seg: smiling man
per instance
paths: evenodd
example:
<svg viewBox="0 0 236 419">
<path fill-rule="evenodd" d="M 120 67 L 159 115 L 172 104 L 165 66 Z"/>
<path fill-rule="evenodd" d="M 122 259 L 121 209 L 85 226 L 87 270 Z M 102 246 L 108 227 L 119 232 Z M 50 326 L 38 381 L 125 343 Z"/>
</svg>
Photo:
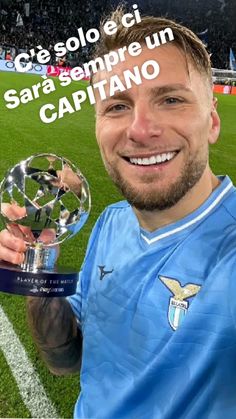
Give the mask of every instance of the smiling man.
<svg viewBox="0 0 236 419">
<path fill-rule="evenodd" d="M 123 71 L 128 68 L 140 67 L 149 60 L 155 58 L 160 66 L 160 75 L 154 80 L 148 81 L 143 78 L 142 84 L 124 92 L 115 95 L 103 101 L 97 98 L 96 110 L 97 118 L 97 138 L 105 165 L 112 179 L 118 186 L 125 197 L 133 207 L 139 220 L 149 230 L 153 230 L 165 224 L 173 221 L 191 212 L 199 206 L 220 182 L 212 173 L 208 164 L 208 144 L 216 142 L 219 132 L 219 119 L 216 109 L 216 101 L 212 95 L 212 82 L 208 75 L 200 73 L 195 67 L 193 62 L 179 49 L 173 44 L 159 47 L 154 51 L 144 47 L 141 55 L 137 57 L 128 57 L 125 62 L 121 63 L 115 67 L 112 73 L 99 73 L 100 78 L 110 78 L 113 72 L 122 78 Z"/>
<path fill-rule="evenodd" d="M 122 80 L 123 71 L 138 66 L 151 59 L 157 60 L 161 72 L 155 80 L 143 79 L 142 83 L 103 101 L 96 99 L 96 133 L 104 163 L 112 179 L 122 192 L 126 200 L 108 207 L 100 217 L 92 233 L 75 295 L 67 299 L 29 298 L 28 303 L 30 321 L 34 336 L 44 358 L 52 372 L 58 374 L 70 373 L 81 368 L 81 392 L 75 408 L 75 418 L 128 419 L 235 419 L 236 415 L 236 330 L 236 283 L 235 279 L 236 207 L 236 192 L 228 176 L 215 176 L 209 166 L 209 144 L 215 143 L 219 135 L 220 123 L 212 93 L 211 67 L 209 57 L 203 45 L 191 31 L 171 21 L 147 16 L 127 31 L 120 23 L 114 36 L 103 36 L 96 55 L 101 55 L 135 41 L 143 45 L 143 53 L 136 57 L 127 56 L 126 61 L 118 64 L 111 72 L 100 71 L 94 76 L 93 81 L 108 79 L 117 73 Z M 0 233 L 0 257 L 11 262 L 22 261 L 24 250 L 23 242 L 12 237 L 7 231 Z M 173 30 L 175 41 L 151 50 L 144 46 L 144 38 L 168 26 Z M 119 8 L 111 18 L 121 23 L 122 12 Z"/>
</svg>

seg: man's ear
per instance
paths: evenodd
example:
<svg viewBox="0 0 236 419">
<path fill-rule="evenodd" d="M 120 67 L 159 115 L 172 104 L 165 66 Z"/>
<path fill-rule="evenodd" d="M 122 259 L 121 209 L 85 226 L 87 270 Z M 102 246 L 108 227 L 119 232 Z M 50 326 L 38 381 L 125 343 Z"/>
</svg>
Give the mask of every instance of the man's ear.
<svg viewBox="0 0 236 419">
<path fill-rule="evenodd" d="M 220 118 L 218 114 L 217 109 L 218 102 L 217 98 L 213 97 L 212 100 L 211 119 L 211 123 L 209 132 L 209 136 L 208 140 L 210 144 L 214 144 L 217 140 L 219 136 L 220 130 Z"/>
</svg>

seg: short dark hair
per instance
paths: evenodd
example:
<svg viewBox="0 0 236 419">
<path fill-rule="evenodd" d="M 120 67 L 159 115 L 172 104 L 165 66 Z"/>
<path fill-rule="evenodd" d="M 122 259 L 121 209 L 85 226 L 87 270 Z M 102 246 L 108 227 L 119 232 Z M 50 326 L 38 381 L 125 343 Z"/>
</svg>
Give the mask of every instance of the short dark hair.
<svg viewBox="0 0 236 419">
<path fill-rule="evenodd" d="M 125 13 L 124 6 L 120 4 L 109 16 L 105 17 L 101 23 L 100 31 L 101 35 L 99 41 L 94 49 L 93 58 L 101 57 L 111 51 L 122 47 L 127 46 L 133 42 L 138 42 L 142 44 L 147 36 L 150 36 L 154 33 L 170 28 L 174 34 L 174 39 L 171 43 L 178 47 L 188 57 L 200 73 L 206 76 L 211 86 L 212 84 L 212 75 L 210 55 L 208 53 L 202 41 L 188 28 L 171 20 L 162 17 L 146 16 L 142 17 L 141 23 L 135 23 L 132 27 L 128 28 L 124 27 L 121 22 L 122 17 Z M 113 20 L 117 25 L 117 32 L 113 35 L 108 35 L 103 31 L 103 26 L 107 20 Z"/>
</svg>

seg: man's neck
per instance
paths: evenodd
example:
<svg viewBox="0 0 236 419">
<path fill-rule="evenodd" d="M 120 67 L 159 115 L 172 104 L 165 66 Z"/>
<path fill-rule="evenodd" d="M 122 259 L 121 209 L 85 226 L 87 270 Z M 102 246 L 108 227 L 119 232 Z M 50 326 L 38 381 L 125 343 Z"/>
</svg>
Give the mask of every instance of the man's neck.
<svg viewBox="0 0 236 419">
<path fill-rule="evenodd" d="M 139 210 L 134 207 L 134 211 L 137 217 L 141 227 L 148 231 L 152 232 L 159 228 L 173 223 L 181 219 L 190 214 L 202 205 L 210 195 L 212 192 L 220 183 L 219 179 L 210 171 L 206 171 L 201 178 L 193 188 L 187 192 L 187 194 L 175 205 L 165 210 L 148 211 L 144 210 Z"/>
</svg>

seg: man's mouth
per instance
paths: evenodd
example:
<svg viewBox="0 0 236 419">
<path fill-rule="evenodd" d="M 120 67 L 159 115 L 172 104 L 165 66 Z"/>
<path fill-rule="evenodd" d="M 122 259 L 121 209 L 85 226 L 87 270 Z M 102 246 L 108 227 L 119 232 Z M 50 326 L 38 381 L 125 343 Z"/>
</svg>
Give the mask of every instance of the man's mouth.
<svg viewBox="0 0 236 419">
<path fill-rule="evenodd" d="M 153 155 L 149 157 L 125 157 L 126 160 L 130 163 L 134 165 L 143 166 L 157 165 L 171 161 L 178 153 L 178 151 L 172 151 L 174 152 L 170 152 Z"/>
</svg>

